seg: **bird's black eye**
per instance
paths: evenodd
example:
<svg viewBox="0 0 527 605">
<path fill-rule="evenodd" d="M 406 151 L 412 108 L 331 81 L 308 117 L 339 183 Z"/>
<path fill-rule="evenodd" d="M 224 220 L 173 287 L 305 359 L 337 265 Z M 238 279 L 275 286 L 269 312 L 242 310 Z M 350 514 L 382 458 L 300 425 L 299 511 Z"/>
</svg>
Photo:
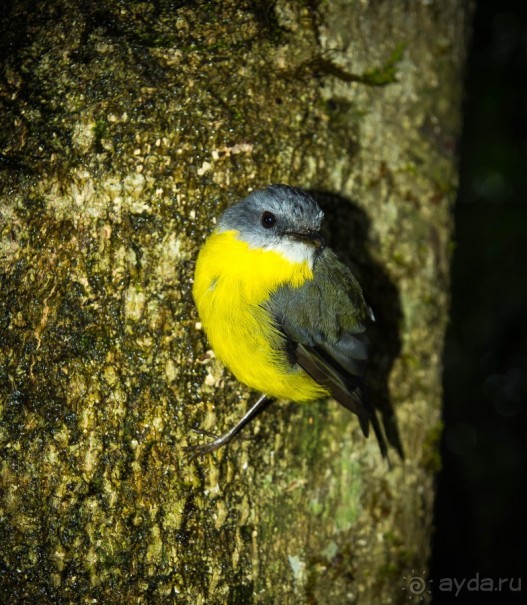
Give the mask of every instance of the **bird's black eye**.
<svg viewBox="0 0 527 605">
<path fill-rule="evenodd" d="M 263 227 L 268 229 L 273 227 L 276 223 L 276 216 L 272 213 L 268 211 L 266 211 L 262 214 L 261 219 L 261 223 Z"/>
</svg>

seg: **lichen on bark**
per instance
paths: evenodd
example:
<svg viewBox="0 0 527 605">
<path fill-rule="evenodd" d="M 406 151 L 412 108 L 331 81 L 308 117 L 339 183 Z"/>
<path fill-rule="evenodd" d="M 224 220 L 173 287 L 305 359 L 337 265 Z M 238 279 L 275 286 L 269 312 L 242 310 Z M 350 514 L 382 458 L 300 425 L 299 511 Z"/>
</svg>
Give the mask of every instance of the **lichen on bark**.
<svg viewBox="0 0 527 605">
<path fill-rule="evenodd" d="M 440 361 L 448 298 L 448 246 L 455 171 L 453 142 L 459 127 L 460 85 L 467 9 L 461 0 L 418 4 L 410 9 L 388 2 L 221 2 L 98 3 L 42 0 L 9 4 L 1 20 L 3 61 L 0 97 L 3 126 L 0 157 L 0 344 L 0 535 L 2 543 L 0 594 L 2 602 L 277 603 L 397 602 L 404 573 L 427 566 L 440 402 Z M 377 352 L 406 458 L 387 469 L 371 440 L 363 441 L 355 420 L 333 403 L 277 404 L 229 449 L 200 460 L 188 460 L 182 448 L 198 439 L 194 427 L 220 432 L 240 417 L 251 394 L 234 380 L 209 351 L 190 294 L 195 253 L 221 210 L 250 189 L 281 181 L 338 196 L 339 208 L 356 207 L 363 219 L 363 250 L 348 239 L 345 222 L 333 230 L 344 255 L 356 261 L 375 305 L 386 310 L 393 342 L 391 353 L 380 343 Z"/>
</svg>

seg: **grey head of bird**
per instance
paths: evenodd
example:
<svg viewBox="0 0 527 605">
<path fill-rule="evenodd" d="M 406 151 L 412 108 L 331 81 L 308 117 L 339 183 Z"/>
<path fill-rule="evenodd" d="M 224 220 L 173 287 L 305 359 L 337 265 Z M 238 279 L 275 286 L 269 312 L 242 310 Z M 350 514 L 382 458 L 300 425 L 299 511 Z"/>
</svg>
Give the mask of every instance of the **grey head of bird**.
<svg viewBox="0 0 527 605">
<path fill-rule="evenodd" d="M 312 265 L 315 257 L 325 246 L 320 230 L 324 215 L 315 200 L 302 190 L 285 185 L 272 185 L 262 190 L 255 191 L 240 202 L 227 209 L 221 217 L 216 230 L 220 232 L 233 230 L 237 232 L 237 237 L 253 248 L 261 248 L 278 252 L 293 262 L 307 262 Z"/>
</svg>

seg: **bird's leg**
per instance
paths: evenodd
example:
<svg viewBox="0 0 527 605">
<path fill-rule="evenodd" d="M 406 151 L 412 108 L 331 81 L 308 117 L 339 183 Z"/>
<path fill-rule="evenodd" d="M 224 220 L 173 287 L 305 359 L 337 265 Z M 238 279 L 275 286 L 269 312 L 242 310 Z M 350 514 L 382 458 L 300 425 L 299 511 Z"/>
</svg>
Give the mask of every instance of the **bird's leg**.
<svg viewBox="0 0 527 605">
<path fill-rule="evenodd" d="M 204 455 L 230 443 L 242 429 L 269 406 L 275 400 L 263 393 L 255 403 L 240 420 L 234 427 L 224 434 L 207 443 L 193 446 L 187 446 L 184 450 L 192 456 Z"/>
</svg>

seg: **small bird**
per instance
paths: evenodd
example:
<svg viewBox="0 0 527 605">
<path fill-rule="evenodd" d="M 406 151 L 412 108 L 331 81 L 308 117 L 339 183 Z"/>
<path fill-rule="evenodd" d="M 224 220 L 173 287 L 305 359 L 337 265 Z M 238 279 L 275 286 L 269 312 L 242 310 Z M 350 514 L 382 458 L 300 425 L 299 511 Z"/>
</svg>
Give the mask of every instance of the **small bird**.
<svg viewBox="0 0 527 605">
<path fill-rule="evenodd" d="M 256 402 L 231 430 L 211 442 L 187 448 L 196 454 L 205 454 L 231 442 L 241 429 L 277 399 L 305 402 L 331 397 L 357 415 L 363 433 L 367 438 L 371 422 L 383 457 L 387 457 L 387 448 L 375 411 L 364 394 L 364 378 L 368 353 L 367 324 L 375 319 L 366 303 L 360 286 L 352 273 L 325 243 L 320 231 L 324 214 L 314 199 L 303 190 L 285 185 L 271 185 L 250 195 L 224 212 L 200 251 L 195 268 L 193 294 L 202 324 L 216 355 L 240 382 L 262 393 Z"/>
</svg>

